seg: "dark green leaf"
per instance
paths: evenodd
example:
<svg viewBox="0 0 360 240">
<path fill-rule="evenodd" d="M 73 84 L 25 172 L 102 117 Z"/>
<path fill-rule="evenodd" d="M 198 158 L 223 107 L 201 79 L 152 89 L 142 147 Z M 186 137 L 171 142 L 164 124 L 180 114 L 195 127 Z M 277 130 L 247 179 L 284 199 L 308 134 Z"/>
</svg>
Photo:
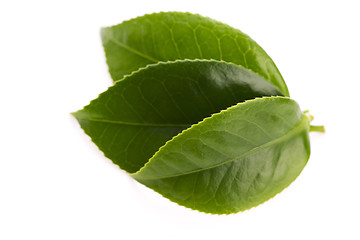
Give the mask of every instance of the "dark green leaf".
<svg viewBox="0 0 360 240">
<path fill-rule="evenodd" d="M 258 75 L 240 66 L 223 62 L 200 60 L 187 60 L 151 65 L 138 71 L 118 82 L 83 109 L 74 114 L 81 126 L 108 158 L 125 170 L 131 173 L 138 171 L 153 155 L 165 143 L 183 130 L 211 115 L 245 100 L 263 96 L 281 95 L 280 91 L 273 85 Z"/>
<path fill-rule="evenodd" d="M 307 162 L 310 154 L 310 148 L 308 135 L 310 123 L 309 118 L 301 112 L 296 102 L 285 97 L 272 97 L 246 101 L 212 116 L 186 130 L 165 144 L 149 161 L 140 171 L 131 175 L 137 180 L 178 204 L 198 210 L 216 214 L 233 213 L 251 208 L 271 198 L 288 186 L 300 173 Z"/>
<path fill-rule="evenodd" d="M 118 25 L 102 29 L 102 38 L 110 73 L 114 80 L 121 79 L 123 76 L 149 64 L 161 61 L 171 61 L 179 59 L 209 59 L 222 60 L 240 65 L 258 74 L 279 88 L 283 95 L 289 96 L 289 92 L 283 79 L 272 60 L 258 44 L 248 36 L 240 31 L 220 22 L 198 15 L 187 13 L 169 12 L 167 13 L 158 13 L 147 15 L 130 20 Z"/>
</svg>

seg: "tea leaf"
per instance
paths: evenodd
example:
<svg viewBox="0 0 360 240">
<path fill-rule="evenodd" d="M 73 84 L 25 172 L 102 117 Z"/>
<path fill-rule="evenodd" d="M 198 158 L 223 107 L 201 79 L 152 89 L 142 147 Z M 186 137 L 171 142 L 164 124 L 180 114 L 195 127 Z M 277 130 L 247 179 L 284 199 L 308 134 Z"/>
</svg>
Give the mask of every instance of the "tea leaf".
<svg viewBox="0 0 360 240">
<path fill-rule="evenodd" d="M 74 114 L 81 126 L 108 158 L 128 172 L 137 172 L 158 149 L 174 136 L 183 130 L 211 115 L 239 102 L 257 97 L 281 95 L 280 91 L 270 83 L 259 76 L 239 66 L 223 62 L 200 60 L 187 60 L 151 65 L 138 71 L 118 82 L 83 109 Z"/>
<path fill-rule="evenodd" d="M 259 45 L 247 35 L 236 29 L 212 19 L 195 14 L 175 12 L 162 12 L 143 16 L 127 21 L 115 26 L 103 28 L 101 33 L 110 73 L 114 80 L 119 80 L 125 75 L 149 64 L 156 63 L 160 61 L 173 61 L 179 59 L 209 59 L 222 60 L 240 65 L 258 74 L 279 88 L 283 95 L 290 96 L 287 87 L 282 77 L 277 68 L 271 59 Z"/>
</svg>

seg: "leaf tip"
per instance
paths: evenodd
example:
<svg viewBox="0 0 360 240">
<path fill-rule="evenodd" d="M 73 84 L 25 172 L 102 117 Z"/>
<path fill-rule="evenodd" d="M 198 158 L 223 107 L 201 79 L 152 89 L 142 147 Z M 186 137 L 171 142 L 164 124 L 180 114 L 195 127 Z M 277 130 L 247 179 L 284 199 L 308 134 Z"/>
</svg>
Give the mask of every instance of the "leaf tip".
<svg viewBox="0 0 360 240">
<path fill-rule="evenodd" d="M 72 112 L 70 113 L 73 117 L 77 119 L 77 120 L 81 118 L 82 112 L 81 114 L 82 110 L 77 110 L 79 111 Z"/>
</svg>

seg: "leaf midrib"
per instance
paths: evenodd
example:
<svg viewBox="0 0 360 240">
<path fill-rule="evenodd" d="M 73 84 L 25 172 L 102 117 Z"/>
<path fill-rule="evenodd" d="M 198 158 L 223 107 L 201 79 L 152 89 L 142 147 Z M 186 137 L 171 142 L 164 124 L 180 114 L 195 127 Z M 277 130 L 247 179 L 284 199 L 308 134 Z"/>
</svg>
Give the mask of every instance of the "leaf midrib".
<svg viewBox="0 0 360 240">
<path fill-rule="evenodd" d="M 282 141 L 284 141 L 291 137 L 291 136 L 295 135 L 302 130 L 307 126 L 308 119 L 304 114 L 303 116 L 299 123 L 283 135 L 257 147 L 249 151 L 228 160 L 212 166 L 181 173 L 167 176 L 152 178 L 146 178 L 136 177 L 136 173 L 140 173 L 141 169 L 137 172 L 130 175 L 136 179 L 147 180 L 154 180 L 168 178 L 181 176 L 190 174 L 207 170 L 218 167 L 225 164 L 232 162 L 245 157 L 261 150 Z"/>
<path fill-rule="evenodd" d="M 76 114 L 75 112 L 74 116 L 78 119 L 86 120 L 96 122 L 101 122 L 105 123 L 123 125 L 132 126 L 151 127 L 169 127 L 186 128 L 191 126 L 191 124 L 168 124 L 158 123 L 160 124 L 152 123 L 148 123 L 134 122 L 130 122 L 115 120 L 102 119 L 92 118 L 87 118 L 76 116 Z"/>
</svg>

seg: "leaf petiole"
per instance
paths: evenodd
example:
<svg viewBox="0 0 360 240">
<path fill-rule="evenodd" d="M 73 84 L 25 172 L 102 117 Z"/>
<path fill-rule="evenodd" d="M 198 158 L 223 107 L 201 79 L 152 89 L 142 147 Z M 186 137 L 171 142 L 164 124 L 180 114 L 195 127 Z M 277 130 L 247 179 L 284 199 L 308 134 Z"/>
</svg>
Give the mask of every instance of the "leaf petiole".
<svg viewBox="0 0 360 240">
<path fill-rule="evenodd" d="M 310 125 L 310 132 L 325 132 L 325 130 L 324 126 L 318 126 Z"/>
</svg>

